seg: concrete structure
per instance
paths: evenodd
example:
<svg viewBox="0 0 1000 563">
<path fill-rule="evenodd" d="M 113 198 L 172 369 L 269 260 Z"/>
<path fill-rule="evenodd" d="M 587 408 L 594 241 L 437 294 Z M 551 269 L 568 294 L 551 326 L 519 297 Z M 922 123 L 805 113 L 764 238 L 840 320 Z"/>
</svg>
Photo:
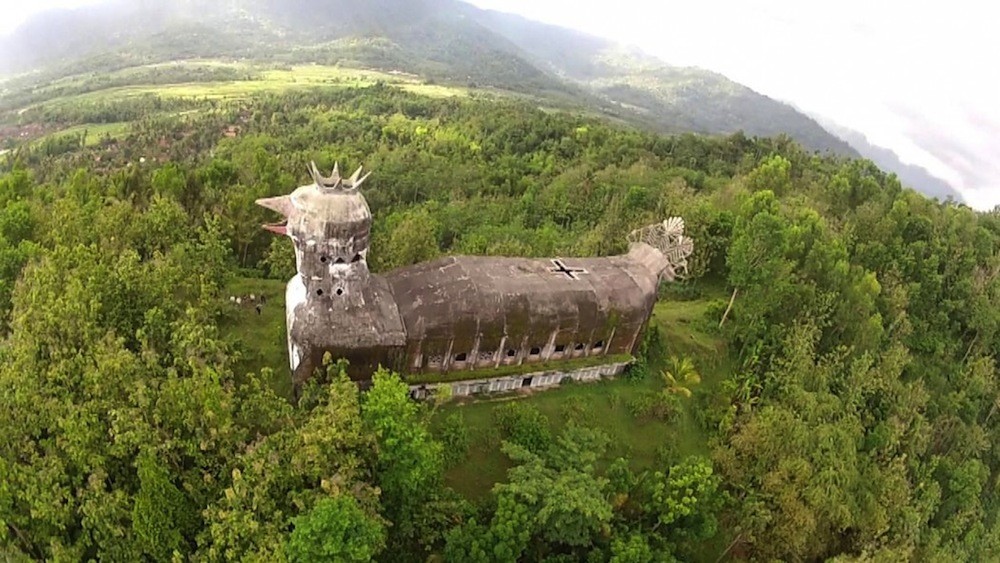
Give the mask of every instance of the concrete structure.
<svg viewBox="0 0 1000 563">
<path fill-rule="evenodd" d="M 600 355 L 617 355 L 633 352 L 655 302 L 658 283 L 683 271 L 693 243 L 683 235 L 683 221 L 676 218 L 631 233 L 628 254 L 601 258 L 542 259 L 454 256 L 399 269 L 382 276 L 370 274 L 367 263 L 372 215 L 358 188 L 365 181 L 360 168 L 351 178 L 342 178 L 336 166 L 331 177 L 323 177 L 312 164 L 313 182 L 286 196 L 258 200 L 258 204 L 285 215 L 285 222 L 264 227 L 293 240 L 298 274 L 287 284 L 286 298 L 289 357 L 296 389 L 320 366 L 325 353 L 349 360 L 351 377 L 365 381 L 379 365 L 406 373 L 468 371 L 472 381 L 477 369 Z"/>
<path fill-rule="evenodd" d="M 482 379 L 476 379 L 439 383 L 415 385 L 410 386 L 411 396 L 420 399 L 428 397 L 442 387 L 451 387 L 452 396 L 456 397 L 503 392 L 510 392 L 523 389 L 542 389 L 558 385 L 567 379 L 582 383 L 596 381 L 621 374 L 631 362 L 611 362 L 606 364 L 571 370 L 555 370 L 532 372 L 516 375 Z"/>
</svg>

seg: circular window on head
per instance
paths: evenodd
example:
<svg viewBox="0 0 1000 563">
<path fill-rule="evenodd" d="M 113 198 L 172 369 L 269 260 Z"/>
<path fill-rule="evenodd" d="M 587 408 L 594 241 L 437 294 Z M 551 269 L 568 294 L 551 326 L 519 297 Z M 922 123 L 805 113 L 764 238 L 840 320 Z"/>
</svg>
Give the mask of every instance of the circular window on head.
<svg viewBox="0 0 1000 563">
<path fill-rule="evenodd" d="M 322 296 L 324 295 L 324 291 L 321 289 L 317 289 L 316 291 L 316 295 L 318 296 Z"/>
<path fill-rule="evenodd" d="M 344 290 L 341 288 L 337 288 L 336 291 L 336 295 L 340 296 L 344 294 Z"/>
<path fill-rule="evenodd" d="M 320 261 L 321 263 L 325 263 L 328 261 L 328 257 L 324 255 L 320 257 Z"/>
</svg>

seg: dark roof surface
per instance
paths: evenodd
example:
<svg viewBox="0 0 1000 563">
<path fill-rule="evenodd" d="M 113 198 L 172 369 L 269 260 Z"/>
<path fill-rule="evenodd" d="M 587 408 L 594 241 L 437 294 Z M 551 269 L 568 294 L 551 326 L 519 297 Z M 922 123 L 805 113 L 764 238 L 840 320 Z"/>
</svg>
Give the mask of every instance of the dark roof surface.
<svg viewBox="0 0 1000 563">
<path fill-rule="evenodd" d="M 395 270 L 386 276 L 396 301 L 409 341 L 425 339 L 474 337 L 477 333 L 498 338 L 504 334 L 520 336 L 535 332 L 548 334 L 555 328 L 578 332 L 603 328 L 611 315 L 617 314 L 625 325 L 642 324 L 655 296 L 658 275 L 627 255 L 599 258 L 542 259 L 474 257 L 464 256 L 448 257 Z"/>
</svg>

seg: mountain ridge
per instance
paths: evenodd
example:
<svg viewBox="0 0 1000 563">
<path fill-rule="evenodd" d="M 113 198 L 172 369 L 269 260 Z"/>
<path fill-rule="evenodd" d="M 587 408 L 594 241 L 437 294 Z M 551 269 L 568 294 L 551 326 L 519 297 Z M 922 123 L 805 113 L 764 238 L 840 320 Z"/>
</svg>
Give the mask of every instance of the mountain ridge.
<svg viewBox="0 0 1000 563">
<path fill-rule="evenodd" d="M 641 127 L 664 133 L 730 134 L 739 131 L 751 136 L 787 135 L 810 149 L 850 157 L 860 156 L 850 145 L 824 129 L 811 117 L 712 71 L 672 66 L 646 54 L 588 34 L 503 13 L 481 9 L 457 0 L 373 0 L 361 3 L 344 0 L 228 0 L 174 0 L 166 2 L 112 0 L 86 12 L 60 10 L 39 15 L 0 42 L 0 66 L 14 72 L 41 67 L 71 71 L 84 58 L 107 69 L 181 58 L 221 56 L 260 60 L 276 59 L 333 64 L 343 61 L 418 74 L 429 79 L 494 88 L 566 100 Z M 63 39 L 55 44 L 40 39 L 54 34 Z"/>
<path fill-rule="evenodd" d="M 814 115 L 812 116 L 827 130 L 850 144 L 865 158 L 873 162 L 882 169 L 896 174 L 901 183 L 929 196 L 942 201 L 955 201 L 961 203 L 966 203 L 961 193 L 946 181 L 936 176 L 925 168 L 918 165 L 905 163 L 898 154 L 888 148 L 873 144 L 863 133 L 842 125 L 822 116 Z"/>
</svg>

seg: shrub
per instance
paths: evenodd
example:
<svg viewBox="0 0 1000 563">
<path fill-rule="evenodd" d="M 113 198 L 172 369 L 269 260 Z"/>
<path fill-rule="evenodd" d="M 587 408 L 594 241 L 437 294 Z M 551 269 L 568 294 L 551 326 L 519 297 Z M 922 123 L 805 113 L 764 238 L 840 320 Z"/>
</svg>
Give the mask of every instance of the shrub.
<svg viewBox="0 0 1000 563">
<path fill-rule="evenodd" d="M 642 360 L 648 363 L 666 355 L 666 348 L 664 344 L 663 337 L 658 326 L 654 324 L 650 324 L 643 333 L 637 352 L 636 356 L 638 360 Z"/>
<path fill-rule="evenodd" d="M 621 393 L 617 390 L 613 390 L 609 392 L 608 397 L 609 402 L 612 409 L 617 410 L 622 404 L 623 399 Z"/>
<path fill-rule="evenodd" d="M 636 382 L 644 380 L 650 373 L 648 362 L 643 356 L 641 356 L 628 366 L 625 372 L 625 378 L 629 381 Z"/>
<path fill-rule="evenodd" d="M 677 398 L 673 395 L 665 393 L 659 393 L 650 391 L 639 395 L 629 402 L 628 407 L 631 414 L 637 419 L 648 418 L 669 422 L 675 418 L 679 410 L 679 403 Z"/>
<path fill-rule="evenodd" d="M 728 299 L 717 298 L 712 300 L 706 307 L 703 316 L 706 326 L 717 329 L 719 324 L 728 305 Z M 733 312 L 731 310 L 729 320 L 732 320 L 733 316 Z"/>
<path fill-rule="evenodd" d="M 444 454 L 445 462 L 448 466 L 452 466 L 464 460 L 467 456 L 470 443 L 469 432 L 465 422 L 464 417 L 461 413 L 453 413 L 446 417 L 438 433 L 439 439 L 444 447 Z"/>
<path fill-rule="evenodd" d="M 667 441 L 656 448 L 654 456 L 656 464 L 668 467 L 680 461 L 680 453 L 678 450 L 676 442 L 672 441 Z"/>
<path fill-rule="evenodd" d="M 541 452 L 548 448 L 552 440 L 548 418 L 534 406 L 511 401 L 494 409 L 492 416 L 495 424 L 500 433 L 501 438 L 517 444 L 533 452 Z"/>
<path fill-rule="evenodd" d="M 587 407 L 586 402 L 580 397 L 569 397 L 565 399 L 561 408 L 561 413 L 565 421 L 580 426 L 589 426 L 591 421 L 590 411 Z"/>
</svg>

